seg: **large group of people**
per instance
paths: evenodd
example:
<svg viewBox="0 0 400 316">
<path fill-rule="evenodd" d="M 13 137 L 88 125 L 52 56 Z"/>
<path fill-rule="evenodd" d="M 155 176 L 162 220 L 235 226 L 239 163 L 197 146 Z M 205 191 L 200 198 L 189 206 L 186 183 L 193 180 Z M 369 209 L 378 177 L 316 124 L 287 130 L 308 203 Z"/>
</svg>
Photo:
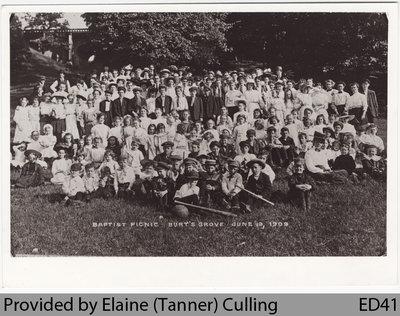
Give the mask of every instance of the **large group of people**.
<svg viewBox="0 0 400 316">
<path fill-rule="evenodd" d="M 63 71 L 53 83 L 42 77 L 30 96 L 21 98 L 14 115 L 15 133 L 12 145 L 11 169 L 19 174 L 12 183 L 13 187 L 26 188 L 46 184 L 59 185 L 64 195 L 61 203 L 80 206 L 95 198 L 121 198 L 131 202 L 142 200 L 156 201 L 159 208 L 168 212 L 177 201 L 199 205 L 213 205 L 236 211 L 250 211 L 251 206 L 264 199 L 276 199 L 273 183 L 276 177 L 287 177 L 288 185 L 287 200 L 306 210 L 311 209 L 310 196 L 317 182 L 356 183 L 365 179 L 386 180 L 386 160 L 385 147 L 374 121 L 379 111 L 377 99 L 368 79 L 350 83 L 328 79 L 322 84 L 310 78 L 295 80 L 285 77 L 282 68 L 226 71 L 207 71 L 201 76 L 193 75 L 188 67 L 163 69 L 157 72 L 153 66 L 134 69 L 129 65 L 118 70 L 105 67 L 100 74 L 93 70 L 89 79 L 70 82 Z"/>
</svg>

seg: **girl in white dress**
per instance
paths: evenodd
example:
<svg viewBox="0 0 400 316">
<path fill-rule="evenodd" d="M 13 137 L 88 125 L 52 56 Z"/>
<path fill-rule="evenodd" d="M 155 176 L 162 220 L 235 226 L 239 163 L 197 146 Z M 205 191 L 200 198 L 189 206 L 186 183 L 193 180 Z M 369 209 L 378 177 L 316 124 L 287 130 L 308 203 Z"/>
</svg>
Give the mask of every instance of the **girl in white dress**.
<svg viewBox="0 0 400 316">
<path fill-rule="evenodd" d="M 29 108 L 27 107 L 28 103 L 28 99 L 26 97 L 22 97 L 21 99 L 20 97 L 20 105 L 16 107 L 15 112 L 13 119 L 16 123 L 15 133 L 14 138 L 14 142 L 17 143 L 25 141 L 29 141 L 28 140 L 30 136 L 31 128 L 29 120 Z"/>
<path fill-rule="evenodd" d="M 316 118 L 314 127 L 316 131 L 322 134 L 324 133 L 323 130 L 323 129 L 327 126 L 325 118 L 323 114 L 318 114 Z"/>
<path fill-rule="evenodd" d="M 148 127 L 148 136 L 147 138 L 145 147 L 146 155 L 149 160 L 153 160 L 156 155 L 155 136 L 156 131 L 156 127 L 154 124 L 150 124 Z"/>
<path fill-rule="evenodd" d="M 111 128 L 109 133 L 109 137 L 113 136 L 117 138 L 120 144 L 122 143 L 122 119 L 120 116 L 116 116 L 114 119 L 113 123 L 113 127 Z"/>
<path fill-rule="evenodd" d="M 40 115 L 39 100 L 36 96 L 33 100 L 32 105 L 28 107 L 28 113 L 30 125 L 30 130 L 31 132 L 35 131 L 40 132 Z"/>
<path fill-rule="evenodd" d="M 234 139 L 235 147 L 236 152 L 240 152 L 240 148 L 239 143 L 247 139 L 247 135 L 246 135 L 248 128 L 249 130 L 249 125 L 246 120 L 246 116 L 244 115 L 239 115 L 237 118 L 237 124 L 233 130 L 233 133 L 232 138 Z"/>
<path fill-rule="evenodd" d="M 53 134 L 53 128 L 51 124 L 45 124 L 43 128 L 43 134 L 45 135 L 40 135 L 39 138 L 39 142 L 42 148 L 41 152 L 42 156 L 44 159 L 48 164 L 50 166 L 53 159 L 57 157 L 57 153 L 54 151 L 54 147 L 57 141 L 56 137 Z"/>
<path fill-rule="evenodd" d="M 77 124 L 77 112 L 76 110 L 77 106 L 75 102 L 75 98 L 73 94 L 69 94 L 67 100 L 68 98 L 68 101 L 65 105 L 66 126 L 66 132 L 72 134 L 74 140 L 79 139 L 79 134 Z"/>
<path fill-rule="evenodd" d="M 110 128 L 106 125 L 105 124 L 105 116 L 103 113 L 99 113 L 97 119 L 98 117 L 98 124 L 97 124 L 92 128 L 91 133 L 92 137 L 94 138 L 98 137 L 102 139 L 102 142 L 103 146 L 106 146 L 109 134 Z"/>
<path fill-rule="evenodd" d="M 174 154 L 178 155 L 183 159 L 187 158 L 189 153 L 188 143 L 187 139 L 185 135 L 185 131 L 183 125 L 178 124 L 177 129 L 174 140 L 173 141 L 175 145 L 174 150 Z"/>
<path fill-rule="evenodd" d="M 275 114 L 279 121 L 280 122 L 284 122 L 284 119 L 286 111 L 286 107 L 283 99 L 279 97 L 278 91 L 274 90 L 272 96 L 271 103 L 271 107 L 275 108 Z"/>
<path fill-rule="evenodd" d="M 52 167 L 52 173 L 53 177 L 50 181 L 54 184 L 63 184 L 66 177 L 67 176 L 69 175 L 70 171 L 70 167 L 72 163 L 71 160 L 66 158 L 66 152 L 64 148 L 59 148 L 58 151 L 58 159 L 54 160 Z"/>
</svg>

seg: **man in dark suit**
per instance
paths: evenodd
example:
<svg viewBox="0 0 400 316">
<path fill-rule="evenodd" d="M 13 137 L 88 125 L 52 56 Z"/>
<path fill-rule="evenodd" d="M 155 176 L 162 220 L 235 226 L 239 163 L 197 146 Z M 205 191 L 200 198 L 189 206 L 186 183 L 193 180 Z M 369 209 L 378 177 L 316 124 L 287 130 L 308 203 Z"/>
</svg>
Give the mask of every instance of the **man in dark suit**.
<svg viewBox="0 0 400 316">
<path fill-rule="evenodd" d="M 367 97 L 367 101 L 368 107 L 366 115 L 369 123 L 374 123 L 374 119 L 379 116 L 379 108 L 377 98 L 375 92 L 375 91 L 369 89 L 370 84 L 370 80 L 368 79 L 363 79 L 362 84 L 362 93 L 366 95 Z"/>
<path fill-rule="evenodd" d="M 133 89 L 134 95 L 134 97 L 130 100 L 129 109 L 130 114 L 136 113 L 133 115 L 139 115 L 140 109 L 143 107 L 147 107 L 146 100 L 141 96 L 142 90 L 143 92 L 142 88 L 138 87 L 136 87 Z"/>
<path fill-rule="evenodd" d="M 129 113 L 129 99 L 124 97 L 124 95 L 126 91 L 125 87 L 118 87 L 118 93 L 119 97 L 112 102 L 111 111 L 111 115 L 113 120 L 116 116 L 120 116 L 122 118 L 127 114 L 131 114 L 133 113 Z"/>
<path fill-rule="evenodd" d="M 212 118 L 215 122 L 220 111 L 218 111 L 215 97 L 213 96 L 211 92 L 211 88 L 209 86 L 205 86 L 203 92 L 204 90 L 204 94 L 202 98 L 203 103 L 204 117 L 205 121 L 206 121 Z"/>
<path fill-rule="evenodd" d="M 191 87 L 189 90 L 191 96 L 187 98 L 188 102 L 188 105 L 192 121 L 196 122 L 198 121 L 203 122 L 204 116 L 203 102 L 201 98 L 196 95 L 198 91 L 197 87 Z"/>
<path fill-rule="evenodd" d="M 172 111 L 173 101 L 171 97 L 167 95 L 166 94 L 167 89 L 166 86 L 162 85 L 159 87 L 160 96 L 156 98 L 155 102 L 155 106 L 156 108 L 160 108 L 162 110 L 163 114 L 167 115 Z"/>
<path fill-rule="evenodd" d="M 106 90 L 105 93 L 105 100 L 101 101 L 99 105 L 99 111 L 105 115 L 105 124 L 110 127 L 111 127 L 113 118 L 111 112 L 112 108 L 112 104 L 113 102 L 111 98 L 112 98 L 112 93 L 110 90 Z"/>
</svg>

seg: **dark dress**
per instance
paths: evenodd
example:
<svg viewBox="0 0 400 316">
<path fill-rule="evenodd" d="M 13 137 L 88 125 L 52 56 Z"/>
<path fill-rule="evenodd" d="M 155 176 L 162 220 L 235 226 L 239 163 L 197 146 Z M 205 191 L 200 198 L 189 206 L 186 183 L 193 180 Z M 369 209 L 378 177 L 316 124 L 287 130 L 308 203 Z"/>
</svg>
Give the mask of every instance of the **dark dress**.
<svg viewBox="0 0 400 316">
<path fill-rule="evenodd" d="M 349 175 L 351 175 L 354 171 L 356 167 L 356 166 L 355 162 L 352 156 L 348 155 L 340 155 L 335 159 L 332 170 L 346 170 Z"/>
<path fill-rule="evenodd" d="M 41 166 L 35 162 L 27 162 L 22 168 L 21 174 L 20 178 L 16 181 L 16 186 L 22 188 L 35 187 L 40 185 L 44 183 L 44 177 L 43 170 Z"/>
</svg>

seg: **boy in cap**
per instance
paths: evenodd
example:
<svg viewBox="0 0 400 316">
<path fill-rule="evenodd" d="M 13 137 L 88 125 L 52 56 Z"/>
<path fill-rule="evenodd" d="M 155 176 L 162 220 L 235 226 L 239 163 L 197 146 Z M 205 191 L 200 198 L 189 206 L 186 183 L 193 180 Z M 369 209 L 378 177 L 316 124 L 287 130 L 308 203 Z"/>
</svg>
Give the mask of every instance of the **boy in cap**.
<svg viewBox="0 0 400 316">
<path fill-rule="evenodd" d="M 225 157 L 227 158 L 225 159 L 231 158 L 233 159 L 236 155 L 238 153 L 236 153 L 234 145 L 229 142 L 230 138 L 228 135 L 222 134 L 220 137 L 220 154 Z"/>
<path fill-rule="evenodd" d="M 245 186 L 245 188 L 255 194 L 268 200 L 270 199 L 272 192 L 272 185 L 269 176 L 263 172 L 262 172 L 266 165 L 262 160 L 258 159 L 253 159 L 247 163 L 247 167 L 253 172 L 249 177 Z M 250 210 L 246 202 L 251 202 L 259 206 L 261 201 L 250 195 L 242 192 L 243 197 L 240 199 L 244 202 L 242 205 L 246 210 Z"/>
<path fill-rule="evenodd" d="M 210 159 L 216 161 L 216 166 L 217 170 L 221 170 L 224 166 L 227 158 L 229 158 L 221 154 L 220 150 L 221 146 L 219 142 L 217 141 L 212 141 L 210 145 L 210 148 L 211 152 L 207 155 L 209 160 Z"/>
<path fill-rule="evenodd" d="M 172 162 L 170 158 L 172 154 L 174 146 L 174 143 L 170 141 L 167 141 L 161 144 L 163 148 L 163 152 L 154 157 L 154 161 L 159 162 L 163 162 L 167 164 L 172 165 Z"/>
<path fill-rule="evenodd" d="M 199 179 L 199 175 L 197 171 L 191 171 L 186 174 L 186 183 L 182 185 L 180 189 L 176 191 L 174 198 L 175 200 L 183 202 L 190 204 L 198 205 L 199 203 L 199 197 L 200 189 L 197 185 Z"/>
<path fill-rule="evenodd" d="M 67 206 L 71 205 L 72 201 L 74 201 L 73 203 L 78 205 L 82 203 L 85 197 L 85 191 L 86 191 L 84 182 L 80 175 L 81 169 L 82 167 L 80 163 L 75 163 L 71 165 L 70 174 L 68 177 L 65 177 L 64 182 L 62 186 L 62 190 L 65 196 L 62 202 L 64 204 Z"/>
<path fill-rule="evenodd" d="M 222 202 L 225 208 L 230 209 L 236 211 L 240 210 L 239 195 L 243 186 L 243 179 L 238 171 L 240 166 L 239 162 L 231 159 L 228 163 L 228 171 L 222 176 L 221 185 L 222 192 L 224 196 Z"/>
<path fill-rule="evenodd" d="M 301 158 L 296 158 L 294 161 L 294 171 L 292 175 L 288 179 L 288 184 L 289 188 L 288 197 L 290 201 L 296 205 L 300 206 L 305 211 L 311 211 L 311 193 L 313 190 L 315 185 L 314 180 L 305 173 L 304 174 L 305 166 L 305 161 Z"/>
<path fill-rule="evenodd" d="M 249 153 L 256 155 L 256 156 L 260 154 L 260 153 L 264 147 L 264 143 L 260 140 L 256 139 L 256 132 L 254 129 L 250 129 L 246 131 L 247 141 L 249 145 Z"/>
<path fill-rule="evenodd" d="M 219 204 L 221 200 L 221 185 L 220 183 L 221 179 L 220 175 L 217 171 L 217 161 L 212 159 L 208 159 L 205 163 L 206 172 L 203 178 L 202 195 L 202 205 L 209 205 L 213 202 Z"/>
<path fill-rule="evenodd" d="M 157 169 L 158 176 L 152 179 L 152 188 L 153 194 L 157 201 L 158 206 L 160 211 L 165 212 L 169 211 L 170 208 L 173 204 L 173 199 L 175 192 L 175 184 L 173 180 L 169 178 L 167 174 L 171 167 L 166 163 L 160 160 L 157 164 L 156 170 Z"/>
<path fill-rule="evenodd" d="M 41 156 L 40 152 L 32 149 L 27 149 L 24 153 L 28 160 L 28 162 L 23 165 L 20 176 L 17 180 L 15 186 L 21 188 L 26 188 L 39 186 L 44 183 L 44 172 L 42 167 L 37 163 L 37 159 Z"/>
</svg>

